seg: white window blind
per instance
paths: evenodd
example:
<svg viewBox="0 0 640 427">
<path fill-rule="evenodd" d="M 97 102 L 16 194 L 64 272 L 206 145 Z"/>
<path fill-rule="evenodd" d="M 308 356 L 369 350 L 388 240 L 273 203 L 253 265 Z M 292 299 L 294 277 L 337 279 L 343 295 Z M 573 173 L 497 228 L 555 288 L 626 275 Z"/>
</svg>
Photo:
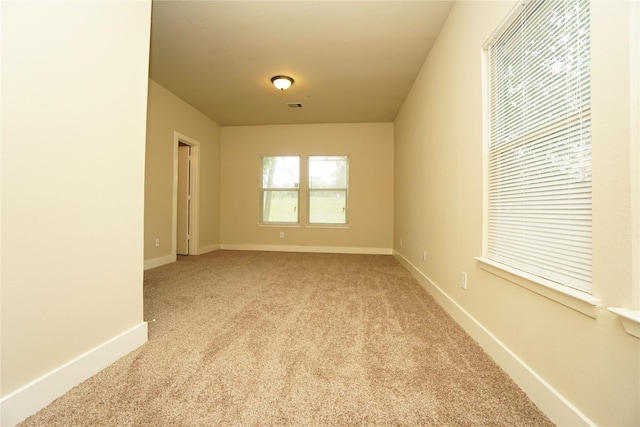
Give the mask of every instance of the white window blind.
<svg viewBox="0 0 640 427">
<path fill-rule="evenodd" d="M 589 0 L 539 1 L 535 0 L 524 4 L 518 16 L 488 45 L 490 101 L 490 131 L 488 177 L 488 210 L 487 258 L 542 278 L 586 292 L 591 292 L 591 162 Z"/>
</svg>

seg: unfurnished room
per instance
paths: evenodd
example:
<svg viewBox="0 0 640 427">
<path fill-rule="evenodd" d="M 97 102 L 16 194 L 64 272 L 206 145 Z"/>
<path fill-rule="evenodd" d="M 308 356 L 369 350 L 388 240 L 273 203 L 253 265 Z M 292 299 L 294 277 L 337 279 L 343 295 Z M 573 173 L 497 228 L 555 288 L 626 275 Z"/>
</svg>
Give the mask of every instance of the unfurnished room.
<svg viewBox="0 0 640 427">
<path fill-rule="evenodd" d="M 0 425 L 5 426 L 533 426 L 640 426 L 640 2 L 635 0 L 413 1 L 200 1 L 176 0 L 0 1 L 0 89 Z"/>
</svg>

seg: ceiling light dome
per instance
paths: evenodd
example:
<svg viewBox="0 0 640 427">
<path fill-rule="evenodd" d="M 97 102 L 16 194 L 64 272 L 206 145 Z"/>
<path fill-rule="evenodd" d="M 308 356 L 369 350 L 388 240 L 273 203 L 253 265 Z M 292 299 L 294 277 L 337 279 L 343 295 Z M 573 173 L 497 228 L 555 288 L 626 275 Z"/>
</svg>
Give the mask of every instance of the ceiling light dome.
<svg viewBox="0 0 640 427">
<path fill-rule="evenodd" d="M 294 81 L 291 77 L 280 75 L 271 78 L 271 81 L 277 89 L 281 90 L 285 90 L 289 88 L 294 82 Z"/>
</svg>

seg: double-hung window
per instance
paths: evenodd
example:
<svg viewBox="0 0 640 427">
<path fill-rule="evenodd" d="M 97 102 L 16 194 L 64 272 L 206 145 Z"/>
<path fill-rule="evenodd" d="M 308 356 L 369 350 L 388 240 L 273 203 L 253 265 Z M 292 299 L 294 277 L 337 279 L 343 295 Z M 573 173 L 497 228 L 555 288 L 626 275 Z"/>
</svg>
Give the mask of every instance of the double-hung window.
<svg viewBox="0 0 640 427">
<path fill-rule="evenodd" d="M 591 289 L 591 178 L 590 61 L 589 0 L 534 0 L 524 4 L 518 14 L 488 45 L 489 89 L 488 216 L 486 257 L 490 260 L 540 278 L 589 293 Z"/>
<path fill-rule="evenodd" d="M 348 156 L 309 156 L 307 166 L 308 178 L 306 190 L 307 198 L 307 224 L 312 225 L 347 225 L 348 193 Z M 261 224 L 300 224 L 300 187 L 301 165 L 299 156 L 267 156 L 262 158 L 261 205 Z M 303 199 L 305 193 L 303 186 Z"/>
<path fill-rule="evenodd" d="M 266 224 L 271 223 L 299 223 L 299 193 L 300 159 L 298 156 L 272 156 L 262 158 L 261 222 Z"/>
<path fill-rule="evenodd" d="M 347 224 L 348 162 L 348 156 L 310 156 L 308 164 L 309 170 L 308 191 L 309 195 L 308 206 L 308 224 Z"/>
</svg>

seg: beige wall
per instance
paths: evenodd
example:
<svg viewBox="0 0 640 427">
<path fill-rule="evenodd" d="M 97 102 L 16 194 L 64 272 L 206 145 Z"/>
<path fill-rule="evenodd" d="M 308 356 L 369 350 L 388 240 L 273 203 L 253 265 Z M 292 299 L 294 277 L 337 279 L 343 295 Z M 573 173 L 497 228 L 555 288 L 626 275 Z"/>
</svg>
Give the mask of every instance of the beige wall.
<svg viewBox="0 0 640 427">
<path fill-rule="evenodd" d="M 174 130 L 201 142 L 200 189 L 200 247 L 213 247 L 220 243 L 233 246 L 357 248 L 374 251 L 394 247 L 448 296 L 596 424 L 631 425 L 639 423 L 640 349 L 639 340 L 624 332 L 617 317 L 605 310 L 609 305 L 638 309 L 638 194 L 639 181 L 637 119 L 637 43 L 634 64 L 630 65 L 629 4 L 624 2 L 593 2 L 594 295 L 602 301 L 594 319 L 480 269 L 474 258 L 482 252 L 482 103 L 481 46 L 511 8 L 514 2 L 457 2 L 394 124 L 289 125 L 221 128 L 147 77 L 150 2 L 132 2 L 66 2 L 46 3 L 2 2 L 2 132 L 1 387 L 3 396 L 142 322 L 142 259 L 154 259 L 170 256 Z M 294 155 L 348 154 L 350 159 L 350 228 L 258 227 L 260 155 Z M 469 273 L 469 289 L 463 292 L 458 285 L 461 270 Z M 145 111 L 149 113 L 145 154 Z"/>
<path fill-rule="evenodd" d="M 393 178 L 393 125 L 389 123 L 372 124 L 336 124 L 227 127 L 222 128 L 221 223 L 221 241 L 223 247 L 266 248 L 274 244 L 283 249 L 287 246 L 320 248 L 334 248 L 338 251 L 372 252 L 389 251 L 392 245 Z M 298 155 L 302 156 L 301 163 L 305 163 L 308 155 L 349 155 L 349 228 L 327 228 L 259 226 L 260 208 L 261 156 Z M 306 218 L 306 179 L 301 179 L 300 219 Z M 280 231 L 285 231 L 285 239 L 278 238 Z M 306 176 L 306 170 L 302 166 L 301 175 Z"/>
<path fill-rule="evenodd" d="M 213 121 L 154 81 L 149 80 L 145 182 L 145 206 L 144 255 L 145 261 L 170 258 L 173 227 L 172 221 L 174 162 L 174 131 L 200 143 L 199 155 L 200 159 L 199 172 L 199 252 L 216 249 L 219 242 L 219 188 L 220 166 L 220 127 Z M 160 247 L 155 246 L 155 239 L 160 239 Z"/>
<path fill-rule="evenodd" d="M 143 322 L 142 288 L 144 161 L 145 125 L 151 2 L 3 2 L 1 6 L 2 32 L 2 149 L 1 370 L 1 391 L 3 397 Z"/>
<path fill-rule="evenodd" d="M 593 187 L 593 269 L 594 273 L 593 294 L 602 304 L 593 310 L 596 319 L 480 269 L 475 257 L 482 255 L 483 223 L 483 184 L 482 45 L 512 9 L 514 2 L 456 2 L 436 44 L 427 59 L 395 122 L 395 187 L 394 248 L 419 270 L 452 306 L 474 319 L 593 422 L 602 425 L 639 425 L 640 340 L 624 332 L 619 318 L 606 310 L 613 305 L 638 310 L 640 302 L 632 298 L 633 286 L 638 287 L 637 272 L 632 283 L 632 272 L 638 264 L 631 251 L 639 243 L 632 240 L 632 224 L 638 224 L 637 194 L 632 198 L 631 182 L 637 182 L 637 161 L 630 162 L 630 153 L 638 153 L 638 138 L 629 133 L 638 117 L 630 116 L 631 99 L 635 99 L 637 115 L 637 42 L 635 46 L 635 75 L 630 75 L 629 4 L 624 2 L 596 2 L 592 3 Z M 461 290 L 459 277 L 462 271 L 468 272 L 468 290 Z M 635 82 L 635 92 L 630 94 L 630 82 Z M 427 254 L 427 261 L 422 260 L 423 249 Z"/>
</svg>

